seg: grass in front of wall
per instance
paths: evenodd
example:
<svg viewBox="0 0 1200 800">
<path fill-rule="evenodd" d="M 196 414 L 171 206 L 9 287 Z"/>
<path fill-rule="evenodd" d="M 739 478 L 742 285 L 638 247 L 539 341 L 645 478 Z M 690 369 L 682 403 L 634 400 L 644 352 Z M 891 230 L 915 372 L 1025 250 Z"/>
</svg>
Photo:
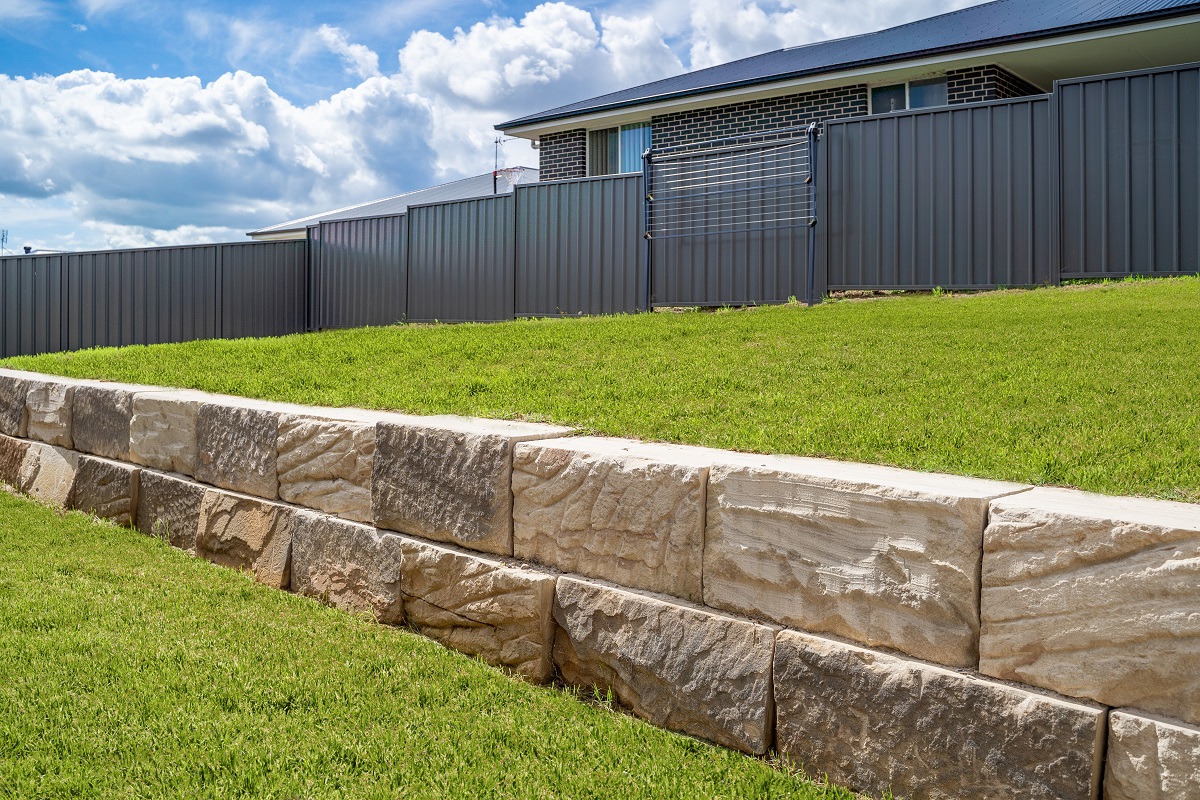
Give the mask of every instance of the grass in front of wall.
<svg viewBox="0 0 1200 800">
<path fill-rule="evenodd" d="M 109 797 L 384 798 L 766 797 L 851 800 L 850 791 L 813 785 L 755 759 L 657 728 L 549 688 L 531 686 L 404 630 L 387 628 L 297 596 L 262 587 L 247 577 L 187 556 L 151 538 L 74 513 L 59 513 L 0 491 L 0 796 L 7 798 Z"/>
<path fill-rule="evenodd" d="M 336 331 L 261 340 L 212 341 L 9 359 L 12 367 L 76 376 L 188 387 L 293 402 L 555 421 L 599 433 L 761 452 L 810 455 L 1123 494 L 1138 494 L 1200 502 L 1200 278 L 1185 278 L 967 295 L 936 294 L 711 313 L 673 313 L 477 325 L 403 326 Z"/>
</svg>

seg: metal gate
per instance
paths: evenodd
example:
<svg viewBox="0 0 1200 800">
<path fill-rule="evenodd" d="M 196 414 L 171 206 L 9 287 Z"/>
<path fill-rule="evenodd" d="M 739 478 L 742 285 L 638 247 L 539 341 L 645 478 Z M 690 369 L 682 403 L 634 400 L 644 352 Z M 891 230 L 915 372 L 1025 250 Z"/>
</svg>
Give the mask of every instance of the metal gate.
<svg viewBox="0 0 1200 800">
<path fill-rule="evenodd" d="M 813 178 L 818 127 L 814 124 L 804 128 L 793 128 L 647 151 L 644 157 L 646 247 L 650 267 L 645 291 L 646 307 L 747 305 L 785 302 L 794 297 L 810 303 L 818 296 L 814 267 L 815 184 Z"/>
</svg>

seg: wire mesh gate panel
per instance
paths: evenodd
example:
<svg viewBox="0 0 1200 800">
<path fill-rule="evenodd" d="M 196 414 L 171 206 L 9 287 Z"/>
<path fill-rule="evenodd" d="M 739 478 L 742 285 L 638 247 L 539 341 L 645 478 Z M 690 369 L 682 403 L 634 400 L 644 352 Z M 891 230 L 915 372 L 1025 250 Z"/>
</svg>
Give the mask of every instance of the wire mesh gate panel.
<svg viewBox="0 0 1200 800">
<path fill-rule="evenodd" d="M 782 303 L 794 297 L 805 301 L 822 290 L 819 285 L 810 289 L 812 225 L 815 221 L 815 188 L 812 169 L 816 132 L 811 126 L 647 151 L 644 161 L 645 183 L 647 187 L 645 211 L 651 278 L 647 291 L 650 306 L 708 306 Z"/>
</svg>

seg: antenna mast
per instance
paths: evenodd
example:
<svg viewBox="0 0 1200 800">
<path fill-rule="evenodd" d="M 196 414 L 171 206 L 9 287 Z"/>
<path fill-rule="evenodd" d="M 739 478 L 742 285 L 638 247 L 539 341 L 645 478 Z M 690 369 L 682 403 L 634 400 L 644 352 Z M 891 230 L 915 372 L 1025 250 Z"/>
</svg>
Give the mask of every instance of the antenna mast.
<svg viewBox="0 0 1200 800">
<path fill-rule="evenodd" d="M 9 231 L 6 229 L 2 229 L 0 232 L 0 255 L 2 255 L 6 252 L 6 248 L 9 236 Z"/>
</svg>

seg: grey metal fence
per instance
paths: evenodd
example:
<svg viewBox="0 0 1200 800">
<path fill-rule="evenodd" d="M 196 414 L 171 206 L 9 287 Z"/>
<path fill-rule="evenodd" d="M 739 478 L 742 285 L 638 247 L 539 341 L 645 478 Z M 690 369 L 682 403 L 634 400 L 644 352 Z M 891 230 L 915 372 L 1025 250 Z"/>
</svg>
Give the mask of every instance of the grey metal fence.
<svg viewBox="0 0 1200 800">
<path fill-rule="evenodd" d="M 407 216 L 402 215 L 324 222 L 310 234 L 313 308 L 311 321 L 314 328 L 340 328 L 370 325 L 388 325 L 407 317 L 408 251 Z"/>
<path fill-rule="evenodd" d="M 307 301 L 306 242 L 226 244 L 10 257 L 0 258 L 0 357 L 110 346 L 190 341 L 205 338 L 272 335 L 304 331 Z"/>
<path fill-rule="evenodd" d="M 512 194 L 438 204 L 410 207 L 407 212 L 409 232 L 408 320 L 413 321 L 496 321 L 515 318 L 514 200 Z"/>
<path fill-rule="evenodd" d="M 596 178 L 515 186 L 516 246 L 516 316 L 559 316 L 583 314 L 631 313 L 641 308 L 645 284 L 645 254 L 642 213 L 643 176 L 626 174 Z"/>
<path fill-rule="evenodd" d="M 1148 70 L 1057 82 L 1055 91 L 1059 111 L 1057 145 L 1061 155 L 1061 210 L 1062 278 L 1195 273 L 1200 270 L 1200 63 L 1164 69 Z"/>
<path fill-rule="evenodd" d="M 812 141 L 806 129 L 794 129 L 654 150 L 647 155 L 647 220 L 651 238 L 652 299 L 655 306 L 710 306 L 784 302 L 792 297 L 809 299 L 810 224 L 814 214 L 812 175 Z"/>
<path fill-rule="evenodd" d="M 1050 134 L 1050 100 L 1047 96 L 929 109 L 826 123 L 822 207 L 820 211 L 821 247 L 829 289 L 974 289 L 1039 284 L 1053 281 L 1052 200 L 1053 162 Z"/>
</svg>

